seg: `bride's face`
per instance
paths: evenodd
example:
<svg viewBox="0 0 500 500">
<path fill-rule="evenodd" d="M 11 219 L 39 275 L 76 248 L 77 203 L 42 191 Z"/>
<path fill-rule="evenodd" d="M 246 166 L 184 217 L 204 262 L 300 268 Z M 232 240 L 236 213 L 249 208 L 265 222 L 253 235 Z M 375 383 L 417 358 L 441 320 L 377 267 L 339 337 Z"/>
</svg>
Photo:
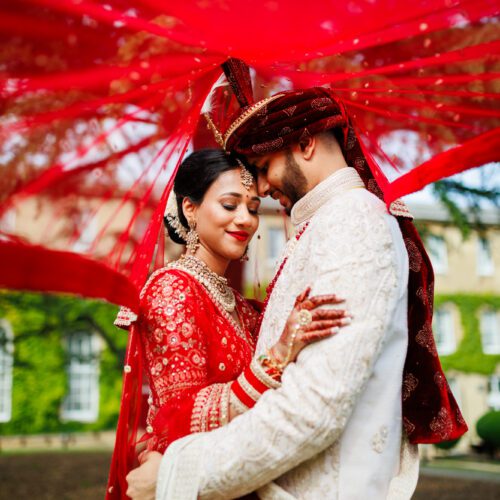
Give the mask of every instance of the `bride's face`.
<svg viewBox="0 0 500 500">
<path fill-rule="evenodd" d="M 240 169 L 234 169 L 222 173 L 207 190 L 202 202 L 195 210 L 196 228 L 202 245 L 214 255 L 225 259 L 234 260 L 241 257 L 258 227 L 259 223 L 258 211 L 260 203 L 255 184 L 248 190 L 241 184 Z"/>
</svg>

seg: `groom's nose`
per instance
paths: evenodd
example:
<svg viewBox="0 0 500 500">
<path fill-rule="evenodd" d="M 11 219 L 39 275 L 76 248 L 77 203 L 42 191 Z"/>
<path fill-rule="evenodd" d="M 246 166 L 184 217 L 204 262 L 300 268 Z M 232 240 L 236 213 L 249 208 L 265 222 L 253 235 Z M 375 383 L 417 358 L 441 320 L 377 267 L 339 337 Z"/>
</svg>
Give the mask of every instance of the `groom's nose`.
<svg viewBox="0 0 500 500">
<path fill-rule="evenodd" d="M 257 185 L 258 193 L 260 197 L 265 197 L 270 195 L 270 185 L 267 179 L 266 173 L 264 172 L 259 172 L 258 174 Z"/>
</svg>

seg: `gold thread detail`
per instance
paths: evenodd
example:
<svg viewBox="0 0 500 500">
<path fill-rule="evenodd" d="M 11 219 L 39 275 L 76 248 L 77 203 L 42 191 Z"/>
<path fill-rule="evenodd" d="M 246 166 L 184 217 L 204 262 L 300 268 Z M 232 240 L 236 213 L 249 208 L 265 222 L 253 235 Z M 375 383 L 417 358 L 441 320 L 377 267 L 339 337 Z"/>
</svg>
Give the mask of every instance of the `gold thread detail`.
<svg viewBox="0 0 500 500">
<path fill-rule="evenodd" d="M 227 143 L 230 136 L 244 123 L 253 115 L 269 103 L 285 95 L 286 94 L 280 93 L 266 98 L 261 100 L 254 104 L 241 114 L 236 120 L 231 123 L 223 137 L 223 143 L 222 147 L 226 150 Z"/>
</svg>

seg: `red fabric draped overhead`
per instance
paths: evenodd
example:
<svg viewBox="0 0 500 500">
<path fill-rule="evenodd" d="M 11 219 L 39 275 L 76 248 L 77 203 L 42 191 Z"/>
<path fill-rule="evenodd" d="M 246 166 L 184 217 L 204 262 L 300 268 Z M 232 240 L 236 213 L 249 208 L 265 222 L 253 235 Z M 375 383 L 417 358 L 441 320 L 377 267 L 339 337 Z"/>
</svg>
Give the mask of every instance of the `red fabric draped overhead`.
<svg viewBox="0 0 500 500">
<path fill-rule="evenodd" d="M 135 307 L 137 293 L 151 267 L 162 263 L 161 221 L 172 177 L 187 148 L 214 145 L 199 112 L 228 57 L 244 59 L 253 69 L 254 98 L 259 99 L 284 89 L 328 84 L 344 100 L 388 203 L 441 178 L 500 158 L 500 82 L 498 1 L 434 0 L 403 4 L 397 0 L 329 1 L 264 0 L 252 2 L 237 0 L 167 2 L 155 0 L 83 0 L 63 2 L 56 0 L 4 0 L 0 6 L 0 141 L 0 287 L 73 292 Z M 221 88 L 213 98 L 219 106 L 218 122 L 225 128 L 237 101 Z"/>
</svg>

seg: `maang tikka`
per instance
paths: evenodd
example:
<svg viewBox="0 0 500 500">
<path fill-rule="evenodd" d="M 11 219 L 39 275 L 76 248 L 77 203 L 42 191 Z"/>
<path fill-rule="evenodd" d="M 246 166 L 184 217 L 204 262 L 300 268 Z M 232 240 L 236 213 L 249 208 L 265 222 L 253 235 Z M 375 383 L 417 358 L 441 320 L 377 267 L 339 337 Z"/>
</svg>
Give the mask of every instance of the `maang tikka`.
<svg viewBox="0 0 500 500">
<path fill-rule="evenodd" d="M 250 172 L 239 158 L 236 158 L 236 162 L 241 168 L 240 172 L 240 176 L 241 182 L 244 187 L 248 192 L 250 190 L 254 182 L 254 178 Z M 209 112 L 205 112 L 204 115 L 207 121 L 207 126 L 212 132 L 216 141 L 227 154 L 225 146 L 224 137 L 220 130 L 216 126 L 211 117 Z"/>
<path fill-rule="evenodd" d="M 236 159 L 237 162 L 240 167 L 240 176 L 241 182 L 244 187 L 248 192 L 250 190 L 254 182 L 254 179 L 252 175 L 249 170 L 248 170 L 240 159 Z"/>
<path fill-rule="evenodd" d="M 187 232 L 186 243 L 187 253 L 194 255 L 199 246 L 199 237 L 196 231 L 196 222 L 189 222 L 189 227 L 190 229 L 188 233 Z"/>
</svg>

